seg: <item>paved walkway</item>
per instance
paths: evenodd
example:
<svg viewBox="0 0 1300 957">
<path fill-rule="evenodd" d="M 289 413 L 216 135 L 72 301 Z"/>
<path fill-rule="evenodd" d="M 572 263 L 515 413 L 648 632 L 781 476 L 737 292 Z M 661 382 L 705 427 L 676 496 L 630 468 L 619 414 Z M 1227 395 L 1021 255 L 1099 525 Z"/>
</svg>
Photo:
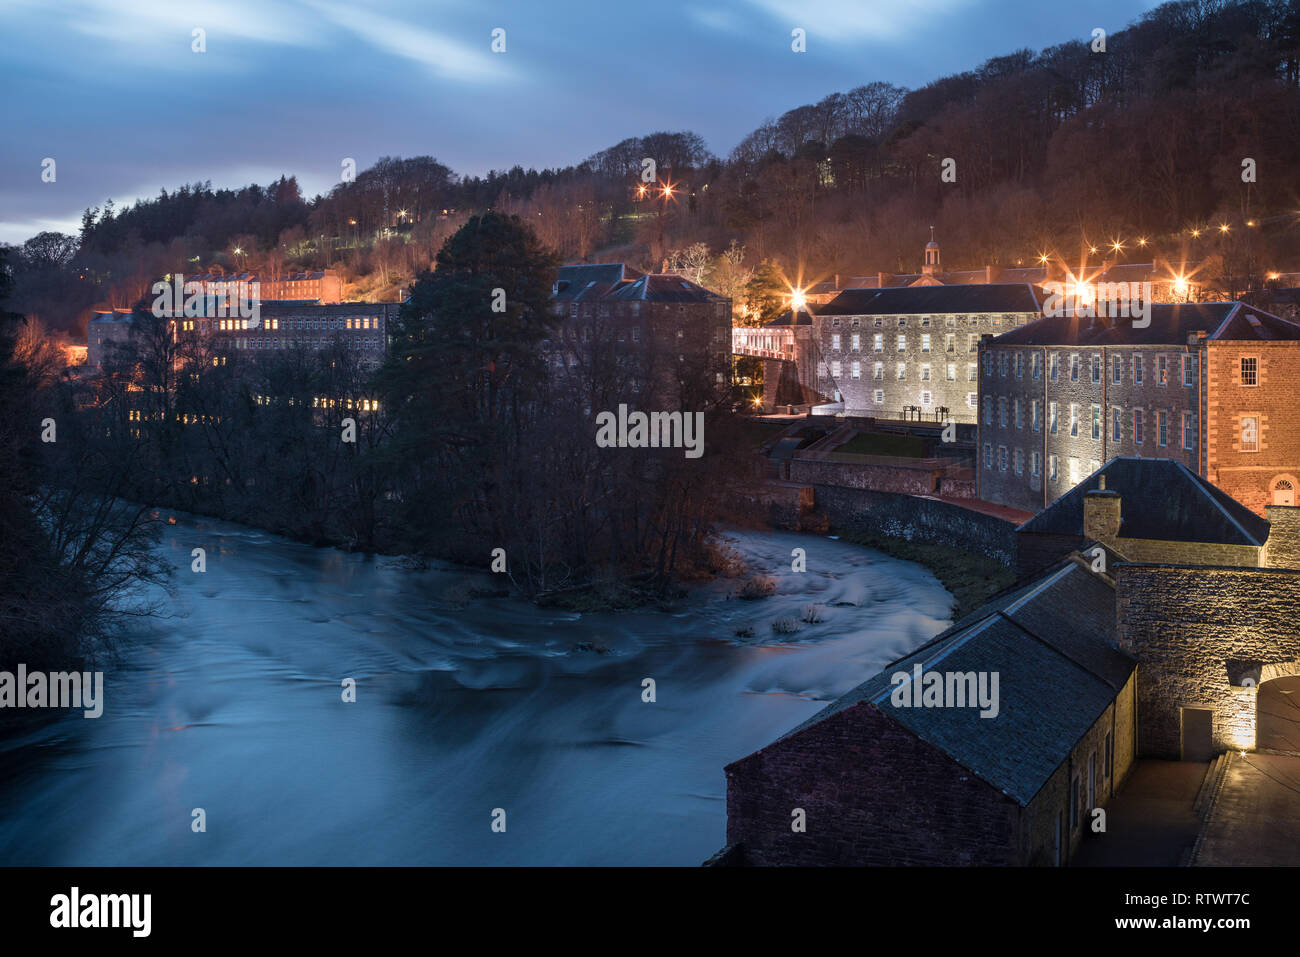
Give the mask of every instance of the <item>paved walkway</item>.
<svg viewBox="0 0 1300 957">
<path fill-rule="evenodd" d="M 1227 772 L 1195 862 L 1195 866 L 1300 866 L 1300 757 L 1251 752 L 1234 758 Z"/>
<path fill-rule="evenodd" d="M 1143 866 L 1179 866 L 1182 853 L 1194 844 L 1202 822 L 1193 809 L 1193 804 L 1208 768 L 1208 763 L 1139 759 L 1107 809 L 1107 831 L 1103 834 L 1086 833 L 1071 865 L 1088 867 Z"/>
</svg>

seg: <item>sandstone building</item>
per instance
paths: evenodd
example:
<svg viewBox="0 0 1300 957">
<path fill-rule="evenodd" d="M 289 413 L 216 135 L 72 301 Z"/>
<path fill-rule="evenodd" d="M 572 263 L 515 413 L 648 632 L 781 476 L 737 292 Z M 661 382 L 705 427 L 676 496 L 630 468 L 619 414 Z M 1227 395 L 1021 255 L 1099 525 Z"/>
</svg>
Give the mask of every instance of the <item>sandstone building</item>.
<svg viewBox="0 0 1300 957">
<path fill-rule="evenodd" d="M 552 295 L 552 307 L 560 322 L 553 335 L 542 343 L 543 352 L 554 373 L 565 373 L 571 383 L 579 383 L 598 405 L 619 397 L 630 405 L 653 406 L 669 410 L 724 394 L 730 385 L 731 351 L 731 300 L 677 275 L 645 274 L 622 263 L 564 266 L 558 272 Z"/>
<path fill-rule="evenodd" d="M 980 342 L 977 496 L 986 501 L 1034 512 L 1053 502 L 1117 455 L 1163 458 L 1179 461 L 1261 515 L 1268 504 L 1294 504 L 1300 481 L 1300 433 L 1288 424 L 1300 379 L 1300 326 L 1239 302 L 1190 304 L 1151 304 L 1149 326 L 1139 328 L 1133 320 L 1064 316 L 1045 318 Z"/>
<path fill-rule="evenodd" d="M 878 290 L 845 290 L 824 306 L 809 307 L 813 314 L 817 391 L 844 405 L 844 414 L 899 419 L 908 417 L 969 423 L 976 422 L 978 349 L 982 336 L 1003 334 L 1041 318 L 1042 294 L 1033 285 L 1017 284 L 919 286 Z"/>
</svg>

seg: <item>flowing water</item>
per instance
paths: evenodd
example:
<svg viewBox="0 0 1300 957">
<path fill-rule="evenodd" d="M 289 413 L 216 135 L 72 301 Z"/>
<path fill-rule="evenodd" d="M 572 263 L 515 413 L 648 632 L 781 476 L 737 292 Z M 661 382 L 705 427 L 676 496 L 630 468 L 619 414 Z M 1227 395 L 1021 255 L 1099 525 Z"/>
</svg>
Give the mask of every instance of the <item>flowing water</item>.
<svg viewBox="0 0 1300 957">
<path fill-rule="evenodd" d="M 721 580 L 693 589 L 676 610 L 577 615 L 501 598 L 473 598 L 469 586 L 492 584 L 459 568 L 412 570 L 395 561 L 304 546 L 241 525 L 180 518 L 159 545 L 177 568 L 170 616 L 150 621 L 131 637 L 105 676 L 104 713 L 94 720 L 75 712 L 0 745 L 0 864 L 81 865 L 257 864 L 696 865 L 722 846 L 725 838 L 725 764 L 756 750 L 946 626 L 952 599 L 927 570 L 847 543 L 809 535 L 731 530 L 725 536 L 751 569 L 775 578 L 777 594 L 753 603 L 732 597 L 741 580 Z M 826 620 L 778 635 L 771 622 L 799 618 L 815 603 Z M 207 549 L 206 573 L 189 570 L 194 547 Z M 807 551 L 807 572 L 791 572 L 791 551 Z M 356 679 L 356 702 L 342 701 L 344 678 Z M 655 679 L 655 702 L 643 702 L 643 679 Z M 505 810 L 505 833 L 492 831 L 493 811 Z M 206 832 L 191 830 L 196 807 L 206 814 Z"/>
</svg>

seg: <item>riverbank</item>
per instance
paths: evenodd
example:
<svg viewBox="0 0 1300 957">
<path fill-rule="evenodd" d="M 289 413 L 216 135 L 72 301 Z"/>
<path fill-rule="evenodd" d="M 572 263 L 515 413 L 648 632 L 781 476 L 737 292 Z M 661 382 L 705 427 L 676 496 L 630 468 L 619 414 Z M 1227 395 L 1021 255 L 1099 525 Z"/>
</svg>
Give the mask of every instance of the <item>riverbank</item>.
<svg viewBox="0 0 1300 957">
<path fill-rule="evenodd" d="M 947 546 L 905 540 L 854 529 L 833 529 L 832 533 L 842 540 L 874 549 L 895 558 L 915 562 L 927 568 L 953 597 L 955 602 L 952 617 L 955 622 L 975 610 L 991 596 L 1014 583 L 1016 577 L 1013 570 L 995 560 L 983 555 Z"/>
</svg>

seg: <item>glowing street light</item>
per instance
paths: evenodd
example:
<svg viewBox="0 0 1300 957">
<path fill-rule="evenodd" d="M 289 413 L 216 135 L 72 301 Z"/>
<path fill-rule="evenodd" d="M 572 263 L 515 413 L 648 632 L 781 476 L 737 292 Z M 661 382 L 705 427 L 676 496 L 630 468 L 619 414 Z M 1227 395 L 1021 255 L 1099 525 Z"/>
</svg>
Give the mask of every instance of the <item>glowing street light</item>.
<svg viewBox="0 0 1300 957">
<path fill-rule="evenodd" d="M 791 308 L 795 311 L 803 310 L 807 304 L 805 290 L 798 288 L 794 288 L 791 293 L 790 300 Z"/>
<path fill-rule="evenodd" d="M 1176 275 L 1173 287 L 1175 292 L 1179 295 L 1185 295 L 1187 291 L 1187 283 L 1185 277 L 1181 275 Z"/>
<path fill-rule="evenodd" d="M 1199 238 L 1200 234 L 1200 229 L 1194 229 L 1190 232 L 1193 238 Z"/>
<path fill-rule="evenodd" d="M 1220 224 L 1219 229 L 1220 233 L 1226 234 L 1229 230 L 1229 226 L 1226 224 Z"/>
<path fill-rule="evenodd" d="M 1044 253 L 1039 253 L 1038 258 L 1040 264 L 1044 264 L 1048 263 L 1049 259 L 1048 255 Z"/>
<path fill-rule="evenodd" d="M 1147 241 L 1145 237 L 1140 237 L 1138 240 L 1138 246 L 1146 247 Z"/>
</svg>

